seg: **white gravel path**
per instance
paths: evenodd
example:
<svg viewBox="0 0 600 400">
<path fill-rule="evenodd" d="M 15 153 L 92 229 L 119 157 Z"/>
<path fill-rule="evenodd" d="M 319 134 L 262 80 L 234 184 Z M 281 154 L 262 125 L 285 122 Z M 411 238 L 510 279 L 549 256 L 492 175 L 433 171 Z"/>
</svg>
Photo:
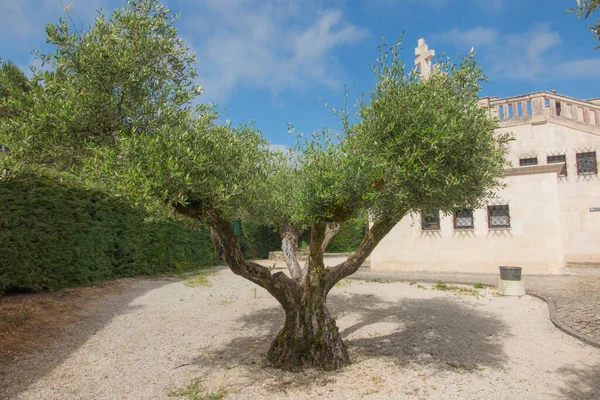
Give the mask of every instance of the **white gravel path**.
<svg viewBox="0 0 600 400">
<path fill-rule="evenodd" d="M 264 354 L 283 321 L 283 313 L 271 295 L 221 268 L 210 280 L 212 286 L 188 287 L 181 281 L 138 279 L 124 293 L 107 296 L 100 300 L 102 306 L 85 318 L 85 322 L 69 328 L 65 341 L 55 349 L 27 357 L 11 366 L 5 378 L 0 398 L 36 399 L 165 399 L 170 390 L 182 388 L 198 379 L 206 391 L 222 389 L 228 399 L 567 399 L 600 399 L 600 349 L 585 345 L 555 328 L 550 322 L 546 304 L 533 297 L 512 298 L 495 296 L 491 289 L 483 289 L 480 297 L 437 291 L 404 283 L 385 283 L 348 280 L 331 292 L 329 302 L 344 338 L 349 339 L 349 350 L 354 364 L 338 372 L 286 373 L 263 366 Z"/>
</svg>

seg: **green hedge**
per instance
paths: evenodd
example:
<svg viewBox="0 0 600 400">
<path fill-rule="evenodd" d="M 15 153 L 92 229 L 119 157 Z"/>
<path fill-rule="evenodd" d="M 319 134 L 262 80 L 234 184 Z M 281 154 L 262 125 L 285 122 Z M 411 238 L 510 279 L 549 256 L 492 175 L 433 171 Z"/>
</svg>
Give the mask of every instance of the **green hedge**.
<svg viewBox="0 0 600 400">
<path fill-rule="evenodd" d="M 325 252 L 334 253 L 343 253 L 354 252 L 361 242 L 368 228 L 368 223 L 366 218 L 355 218 L 342 223 L 339 231 L 334 237 Z M 305 230 L 299 239 L 300 247 L 303 248 L 308 248 L 310 241 L 310 230 Z"/>
<path fill-rule="evenodd" d="M 183 223 L 170 220 L 148 222 L 147 212 L 133 206 L 123 199 L 112 197 L 98 190 L 86 189 L 77 178 L 64 174 L 47 173 L 40 176 L 22 175 L 8 181 L 0 181 L 0 293 L 17 290 L 52 290 L 70 286 L 89 284 L 111 278 L 158 274 L 171 271 L 179 272 L 216 264 L 217 260 L 206 228 L 191 228 Z"/>
<path fill-rule="evenodd" d="M 332 253 L 339 253 L 354 252 L 362 241 L 367 229 L 367 222 L 366 218 L 357 218 L 344 222 L 341 226 L 337 234 L 336 234 L 327 248 L 326 251 Z"/>
<path fill-rule="evenodd" d="M 242 221 L 242 234 L 240 240 L 240 244 L 245 257 L 249 259 L 264 259 L 268 258 L 268 253 L 271 251 L 281 250 L 281 240 L 279 235 L 275 228 L 250 221 Z"/>
</svg>

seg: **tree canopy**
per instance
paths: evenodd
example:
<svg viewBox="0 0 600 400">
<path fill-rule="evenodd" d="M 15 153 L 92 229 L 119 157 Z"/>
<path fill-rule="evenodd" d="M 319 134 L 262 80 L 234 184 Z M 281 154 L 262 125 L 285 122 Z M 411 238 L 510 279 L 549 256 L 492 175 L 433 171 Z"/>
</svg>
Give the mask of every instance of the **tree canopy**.
<svg viewBox="0 0 600 400">
<path fill-rule="evenodd" d="M 484 76 L 471 53 L 456 61 L 441 59 L 435 73 L 423 80 L 415 70 L 407 68 L 400 58 L 400 42 L 392 46 L 381 45 L 380 56 L 373 68 L 376 85 L 355 107 L 348 106 L 340 113 L 345 130 L 337 134 L 326 130 L 300 140 L 288 153 L 272 151 L 263 135 L 251 123 L 238 125 L 218 123 L 219 112 L 210 104 L 194 106 L 201 91 L 195 85 L 194 56 L 178 37 L 173 23 L 177 17 L 155 0 L 129 0 L 124 8 L 114 11 L 110 19 L 101 14 L 87 32 L 71 31 L 66 19 L 47 26 L 48 41 L 55 46 L 55 52 L 39 55 L 49 70 L 34 73 L 35 89 L 30 92 L 31 109 L 22 115 L 0 119 L 0 142 L 10 146 L 9 159 L 67 169 L 105 184 L 114 192 L 151 204 L 168 205 L 173 212 L 205 222 L 210 226 L 214 244 L 233 272 L 268 290 L 286 310 L 286 324 L 268 351 L 273 365 L 285 368 L 307 365 L 336 369 L 350 362 L 336 326 L 325 305 L 327 294 L 339 280 L 355 272 L 375 247 L 403 216 L 413 211 L 437 209 L 448 212 L 456 207 L 477 206 L 490 197 L 498 186 L 504 163 L 506 135 L 494 135 L 496 123 L 478 104 L 478 96 Z M 290 274 L 274 273 L 265 267 L 244 259 L 230 221 L 241 216 L 281 227 L 281 238 Z M 325 268 L 322 254 L 342 222 L 367 212 L 372 223 L 358 249 L 338 266 Z M 295 254 L 299 235 L 305 228 L 311 231 L 309 259 L 303 267 Z"/>
<path fill-rule="evenodd" d="M 7 143 L 16 158 L 24 157 L 30 161 L 63 169 L 77 167 L 96 145 L 114 145 L 122 132 L 144 131 L 151 132 L 179 119 L 178 115 L 193 109 L 191 102 L 202 90 L 193 84 L 196 74 L 194 67 L 195 57 L 178 37 L 173 24 L 178 17 L 156 1 L 136 1 L 127 1 L 125 8 L 115 10 L 109 18 L 101 10 L 91 27 L 86 32 L 70 26 L 67 19 L 63 18 L 56 24 L 50 23 L 46 25 L 47 42 L 55 47 L 52 53 L 35 52 L 45 69 L 34 71 L 31 81 L 35 86 L 29 97 L 31 111 L 16 118 L 4 118 L 0 130 L 0 143 Z"/>
</svg>

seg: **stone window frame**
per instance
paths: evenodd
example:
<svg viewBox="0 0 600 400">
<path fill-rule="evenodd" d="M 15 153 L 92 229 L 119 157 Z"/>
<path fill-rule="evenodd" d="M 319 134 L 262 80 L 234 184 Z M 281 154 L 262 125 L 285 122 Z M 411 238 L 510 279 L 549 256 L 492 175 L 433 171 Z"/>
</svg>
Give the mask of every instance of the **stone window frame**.
<svg viewBox="0 0 600 400">
<path fill-rule="evenodd" d="M 421 231 L 441 231 L 441 219 L 439 210 L 434 212 L 426 213 L 421 212 Z M 432 221 L 427 221 L 427 217 L 431 216 L 434 217 Z M 437 227 L 434 226 L 437 222 Z"/>
<path fill-rule="evenodd" d="M 538 165 L 538 157 L 536 156 L 532 157 L 529 157 L 519 158 L 519 166 L 527 166 Z"/>
<path fill-rule="evenodd" d="M 576 155 L 576 160 L 577 174 L 580 175 L 597 175 L 598 173 L 597 156 L 596 151 L 585 151 L 581 152 L 577 152 Z M 593 161 L 592 165 L 593 167 L 593 171 L 582 171 L 580 161 L 582 161 L 583 157 L 588 156 L 593 154 Z"/>
<path fill-rule="evenodd" d="M 457 208 L 453 213 L 453 226 L 455 230 L 474 230 L 474 210 L 471 208 Z M 470 213 L 470 225 L 465 225 L 457 223 L 459 219 L 469 218 L 469 216 L 462 215 L 460 216 L 458 215 L 459 213 L 468 214 Z"/>
<path fill-rule="evenodd" d="M 565 164 L 559 174 L 559 177 L 567 177 L 568 175 L 566 154 L 550 154 L 552 155 L 547 155 L 547 164 L 561 163 L 561 162 Z M 559 161 L 551 161 L 551 159 L 556 160 L 560 159 L 561 158 L 563 159 Z"/>
<path fill-rule="evenodd" d="M 510 208 L 508 204 L 493 204 L 487 206 L 488 228 L 493 230 L 502 229 L 511 229 L 511 223 Z M 505 218 L 507 219 L 507 224 L 493 224 L 493 218 L 495 217 L 492 210 L 493 208 L 502 209 L 506 209 L 506 214 Z"/>
</svg>

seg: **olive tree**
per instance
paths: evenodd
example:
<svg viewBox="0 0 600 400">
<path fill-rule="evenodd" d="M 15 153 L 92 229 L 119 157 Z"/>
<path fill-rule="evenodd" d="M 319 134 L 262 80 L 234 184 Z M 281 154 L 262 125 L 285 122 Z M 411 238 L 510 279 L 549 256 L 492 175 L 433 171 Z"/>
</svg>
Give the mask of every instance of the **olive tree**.
<svg viewBox="0 0 600 400">
<path fill-rule="evenodd" d="M 265 289 L 278 301 L 285 311 L 285 324 L 270 346 L 268 358 L 274 366 L 289 369 L 311 366 L 326 369 L 336 369 L 348 364 L 350 360 L 335 322 L 326 305 L 328 295 L 337 282 L 355 272 L 384 237 L 404 216 L 414 211 L 435 209 L 450 212 L 457 206 L 476 206 L 493 194 L 503 167 L 506 136 L 494 136 L 495 122 L 488 117 L 488 111 L 477 106 L 482 73 L 470 55 L 458 63 L 442 63 L 439 71 L 425 81 L 404 66 L 395 46 L 385 53 L 374 70 L 377 84 L 358 107 L 356 118 L 344 113 L 345 129 L 339 136 L 324 132 L 301 141 L 288 157 L 270 150 L 262 135 L 250 125 L 235 126 L 217 124 L 213 113 L 191 114 L 177 128 L 147 133 L 122 135 L 118 146 L 106 148 L 89 163 L 89 168 L 108 171 L 108 181 L 117 182 L 123 190 L 135 190 L 138 197 L 160 198 L 163 203 L 171 204 L 176 212 L 208 223 L 219 253 L 233 272 Z M 245 259 L 230 222 L 237 217 L 247 217 L 281 227 L 283 250 L 289 273 L 273 272 L 268 268 Z M 365 211 L 370 215 L 371 225 L 360 245 L 344 262 L 332 267 L 324 267 L 323 253 L 341 223 Z M 296 254 L 298 235 L 304 229 L 310 229 L 309 257 L 305 263 L 300 262 Z"/>
<path fill-rule="evenodd" d="M 388 232 L 408 213 L 437 209 L 450 213 L 455 207 L 478 206 L 494 193 L 504 166 L 506 136 L 493 134 L 496 124 L 478 104 L 478 94 L 484 77 L 471 54 L 457 62 L 441 61 L 437 70 L 425 81 L 401 62 L 398 45 L 381 48 L 381 56 L 373 68 L 376 85 L 355 107 L 341 111 L 344 130 L 336 134 L 325 130 L 299 142 L 289 153 L 271 151 L 268 142 L 252 124 L 218 123 L 219 115 L 212 106 L 190 107 L 190 101 L 197 93 L 190 81 L 195 75 L 187 49 L 175 39 L 169 12 L 152 0 L 130 0 L 124 9 L 116 11 L 111 20 L 100 18 L 87 34 L 68 35 L 66 25 L 48 29 L 49 38 L 56 37 L 57 50 L 50 58 L 55 70 L 48 72 L 46 90 L 64 94 L 77 119 L 66 111 L 39 129 L 41 140 L 10 155 L 38 160 L 36 154 L 61 154 L 63 146 L 79 160 L 77 173 L 102 182 L 114 191 L 153 205 L 167 205 L 173 213 L 201 221 L 209 226 L 215 247 L 232 272 L 267 290 L 285 310 L 284 326 L 272 343 L 267 356 L 273 366 L 285 369 L 312 367 L 335 370 L 351 362 L 333 317 L 327 307 L 327 296 L 338 281 L 354 273 Z M 282 245 L 289 272 L 275 271 L 244 258 L 231 221 L 243 217 L 281 227 Z M 322 254 L 342 222 L 367 212 L 372 223 L 359 246 L 343 263 L 326 268 Z M 300 262 L 296 252 L 299 232 L 311 230 L 308 261 Z M 105 103 L 106 120 L 84 112 L 89 103 L 91 108 Z M 155 87 L 150 75 L 166 73 L 164 84 Z M 176 69 L 169 72 L 148 67 L 163 62 Z M 125 59 L 137 55 L 137 68 Z M 9 136 L 14 145 L 23 135 Z M 110 40 L 99 40 L 104 31 Z M 105 57 L 117 57 L 106 65 Z M 145 58 L 145 48 L 153 49 Z"/>
</svg>

